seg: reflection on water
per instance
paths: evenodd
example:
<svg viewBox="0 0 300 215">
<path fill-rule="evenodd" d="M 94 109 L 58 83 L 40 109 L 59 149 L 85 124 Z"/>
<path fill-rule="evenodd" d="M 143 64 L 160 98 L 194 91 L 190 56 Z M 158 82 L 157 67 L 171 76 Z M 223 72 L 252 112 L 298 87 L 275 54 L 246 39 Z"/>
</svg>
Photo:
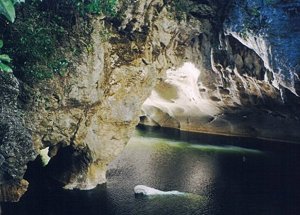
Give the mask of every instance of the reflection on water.
<svg viewBox="0 0 300 215">
<path fill-rule="evenodd" d="M 298 156 L 300 151 L 298 146 L 287 144 L 280 144 L 254 140 L 229 137 L 222 137 L 207 135 L 196 135 L 189 133 L 177 133 L 172 130 L 165 129 L 160 131 L 138 131 L 119 158 L 110 165 L 107 176 L 108 180 L 107 184 L 90 191 L 68 191 L 50 188 L 42 178 L 43 170 L 35 168 L 32 175 L 38 176 L 33 178 L 37 187 L 32 187 L 18 204 L 2 204 L 2 214 L 15 215 L 66 215 L 70 214 L 87 215 L 101 214 L 108 215 L 144 215 L 148 214 L 163 215 L 209 214 L 232 215 L 237 214 L 272 215 L 299 214 L 298 205 L 300 198 L 299 174 L 300 164 Z M 132 188 L 141 184 L 165 191 L 174 190 L 190 193 L 190 195 L 176 196 L 161 196 L 136 198 Z M 248 148 L 252 145 L 255 149 Z"/>
</svg>

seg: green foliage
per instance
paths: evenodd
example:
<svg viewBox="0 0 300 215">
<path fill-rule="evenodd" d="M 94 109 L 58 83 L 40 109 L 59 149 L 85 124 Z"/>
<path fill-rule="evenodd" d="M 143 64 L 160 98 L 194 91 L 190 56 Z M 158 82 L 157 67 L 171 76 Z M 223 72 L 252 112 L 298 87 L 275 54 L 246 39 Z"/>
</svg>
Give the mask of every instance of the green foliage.
<svg viewBox="0 0 300 215">
<path fill-rule="evenodd" d="M 14 4 L 12 1 L 8 0 L 0 0 L 0 14 L 4 15 L 10 22 L 14 22 L 15 18 L 15 11 Z M 6 64 L 11 62 L 11 58 L 6 54 L 0 54 L 0 71 L 8 73 L 10 73 L 12 72 L 12 68 Z M 0 40 L 0 49 L 2 49 L 3 45 L 3 40 Z"/>
<path fill-rule="evenodd" d="M 12 71 L 11 67 L 6 64 L 11 62 L 11 58 L 6 54 L 0 54 L 0 71 L 8 73 L 11 73 Z M 0 40 L 0 51 L 3 46 L 3 42 L 4 41 Z"/>
<path fill-rule="evenodd" d="M 23 14 L 16 21 L 13 25 L 9 25 L 6 30 L 4 35 L 7 42 L 6 51 L 14 60 L 13 68 L 16 76 L 26 82 L 32 83 L 38 80 L 41 80 L 53 77 L 59 67 L 55 66 L 60 61 L 65 58 L 62 52 L 57 48 L 62 41 L 62 39 L 67 33 L 63 27 L 57 23 L 57 17 L 53 16 L 53 19 L 49 19 L 49 15 L 43 11 L 37 10 L 40 5 L 33 1 L 28 1 L 28 3 L 22 7 Z"/>
<path fill-rule="evenodd" d="M 8 55 L 0 55 L 1 59 L 1 71 L 12 71 L 12 69 L 5 64 L 10 62 L 10 56 L 14 59 L 13 64 L 14 74 L 20 79 L 28 83 L 34 83 L 39 80 L 51 78 L 56 74 L 64 75 L 71 64 L 64 53 L 73 53 L 72 57 L 80 55 L 83 49 L 90 47 L 88 39 L 90 34 L 89 21 L 92 15 L 97 15 L 102 14 L 106 16 L 114 16 L 116 13 L 117 0 L 44 0 L 26 0 L 26 4 L 18 5 L 16 9 L 19 15 L 14 24 L 12 25 L 0 20 L 0 34 L 6 42 L 5 51 Z M 14 10 L 14 3 L 23 1 L 21 0 L 0 0 L 0 14 L 1 8 L 3 2 L 9 2 Z M 7 13 L 1 13 L 6 16 L 10 21 L 14 21 L 14 16 Z M 8 12 L 11 7 L 6 7 Z"/>
<path fill-rule="evenodd" d="M 63 1 L 59 0 L 51 0 L 51 4 L 57 6 L 56 13 L 60 13 L 62 12 L 65 14 L 70 13 L 77 14 L 82 17 L 85 17 L 89 15 L 97 15 L 102 14 L 109 17 L 117 15 L 116 14 L 116 9 L 118 2 L 118 0 L 67 0 Z M 63 11 L 59 11 L 62 10 L 59 8 L 63 8 Z M 45 0 L 48 1 L 50 0 Z"/>
<path fill-rule="evenodd" d="M 106 16 L 115 16 L 116 12 L 116 8 L 118 1 L 116 0 L 67 0 L 66 3 L 67 4 L 76 9 L 80 16 L 85 16 L 89 14 L 102 14 Z"/>
<path fill-rule="evenodd" d="M 57 74 L 62 75 L 60 76 L 64 76 L 69 65 L 70 64 L 68 60 L 64 59 L 62 59 L 59 61 L 53 63 L 55 64 L 51 65 L 51 69 L 52 68 L 54 73 Z"/>
<path fill-rule="evenodd" d="M 118 2 L 118 0 L 102 0 L 103 3 L 101 4 L 103 5 L 102 9 L 103 13 L 107 15 L 114 16 L 116 15 L 116 9 Z"/>
<path fill-rule="evenodd" d="M 14 22 L 15 18 L 15 12 L 14 3 L 10 0 L 0 0 L 0 14 L 4 15 L 10 22 Z"/>
<path fill-rule="evenodd" d="M 176 10 L 179 11 L 188 12 L 190 8 L 189 9 L 189 5 L 188 1 L 184 0 L 174 0 L 173 3 Z"/>
<path fill-rule="evenodd" d="M 184 18 L 192 9 L 192 5 L 188 2 L 190 1 L 184 0 L 173 0 L 171 3 L 171 7 L 172 11 L 174 14 L 176 19 L 180 20 L 184 19 Z"/>
</svg>

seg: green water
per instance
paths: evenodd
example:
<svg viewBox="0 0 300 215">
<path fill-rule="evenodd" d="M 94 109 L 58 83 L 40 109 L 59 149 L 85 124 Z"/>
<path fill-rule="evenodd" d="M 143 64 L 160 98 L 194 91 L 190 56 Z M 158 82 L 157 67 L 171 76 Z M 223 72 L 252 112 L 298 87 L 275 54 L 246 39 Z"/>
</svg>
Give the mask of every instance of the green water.
<svg viewBox="0 0 300 215">
<path fill-rule="evenodd" d="M 282 215 L 299 214 L 300 192 L 300 171 L 299 146 L 295 145 L 262 141 L 258 140 L 186 133 L 166 129 L 154 130 L 138 130 L 127 146 L 123 153 L 110 165 L 107 175 L 107 184 L 90 191 L 67 191 L 60 189 L 31 189 L 18 204 L 2 204 L 2 214 L 6 215 L 63 215 L 97 215 L 170 215 L 199 215 L 203 214 L 212 215 Z M 144 185 L 165 191 L 175 190 L 188 193 L 187 195 L 170 196 L 138 197 L 134 195 L 133 188 L 137 185 Z"/>
</svg>

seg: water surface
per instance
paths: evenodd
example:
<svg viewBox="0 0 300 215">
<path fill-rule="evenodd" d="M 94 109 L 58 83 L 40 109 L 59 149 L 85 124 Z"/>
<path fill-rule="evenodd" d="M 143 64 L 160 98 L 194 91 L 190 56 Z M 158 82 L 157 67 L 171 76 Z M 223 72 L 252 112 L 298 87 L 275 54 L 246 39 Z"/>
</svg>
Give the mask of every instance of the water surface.
<svg viewBox="0 0 300 215">
<path fill-rule="evenodd" d="M 21 202 L 17 203 L 2 204 L 2 215 L 67 215 L 71 214 L 86 215 L 144 215 L 148 214 L 163 215 L 196 214 L 219 215 L 242 215 L 246 214 L 261 215 L 286 215 L 299 214 L 300 192 L 300 161 L 298 157 L 300 149 L 297 145 L 256 140 L 246 138 L 226 137 L 194 134 L 165 129 L 155 130 L 143 130 L 139 129 L 119 158 L 110 165 L 107 176 L 108 180 L 107 184 L 90 191 L 69 191 L 50 188 L 42 176 L 44 174 L 42 169 L 36 169 L 31 175 L 36 185 L 31 187 L 29 192 L 23 197 Z M 189 193 L 189 195 L 177 196 L 136 197 L 133 192 L 133 187 L 140 184 L 166 191 L 173 190 Z"/>
</svg>

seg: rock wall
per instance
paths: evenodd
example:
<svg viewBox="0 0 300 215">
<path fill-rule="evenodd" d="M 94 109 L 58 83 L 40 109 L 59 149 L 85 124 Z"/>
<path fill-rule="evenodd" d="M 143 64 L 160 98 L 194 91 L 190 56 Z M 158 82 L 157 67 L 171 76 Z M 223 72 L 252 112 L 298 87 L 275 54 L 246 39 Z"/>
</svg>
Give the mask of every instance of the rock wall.
<svg viewBox="0 0 300 215">
<path fill-rule="evenodd" d="M 89 38 L 82 38 L 89 42 L 89 48 L 84 48 L 79 59 L 66 52 L 66 57 L 73 63 L 64 76 L 57 76 L 52 79 L 30 86 L 24 83 L 20 83 L 19 106 L 23 113 L 24 125 L 30 132 L 32 142 L 30 149 L 34 148 L 36 152 L 49 146 L 50 161 L 46 168 L 49 176 L 62 183 L 66 189 L 90 189 L 106 181 L 105 175 L 107 166 L 123 149 L 139 121 L 141 107 L 155 85 L 157 80 L 163 72 L 170 68 L 180 65 L 183 61 L 183 54 L 187 45 L 200 32 L 210 27 L 208 21 L 203 23 L 193 18 L 189 23 L 177 21 L 174 15 L 170 14 L 165 3 L 160 0 L 146 0 L 142 1 L 121 2 L 119 9 L 125 17 L 112 18 L 94 17 L 89 24 L 92 32 Z M 17 168 L 20 173 L 25 171 Z"/>
<path fill-rule="evenodd" d="M 0 73 L 0 125 L 0 201 L 16 201 L 25 193 L 28 183 L 24 180 L 22 180 L 26 170 L 28 162 L 35 159 L 36 153 L 32 144 L 30 133 L 23 120 L 24 112 L 18 108 L 17 101 L 19 93 L 19 89 L 18 80 L 12 76 L 14 75 Z"/>
<path fill-rule="evenodd" d="M 280 90 L 280 89 L 285 88 L 297 95 L 299 91 L 299 78 L 300 64 L 299 60 L 300 52 L 300 29 L 299 25 L 300 17 L 300 0 L 294 0 L 290 1 L 282 0 L 264 1 L 256 0 L 252 1 L 242 0 L 236 0 L 233 5 L 230 14 L 224 24 L 224 30 L 226 35 L 231 35 L 256 53 L 263 61 L 266 68 L 272 72 L 273 76 L 271 80 L 273 86 Z"/>
<path fill-rule="evenodd" d="M 231 2 L 228 7 L 228 11 L 220 15 L 221 17 L 212 23 L 212 28 L 199 34 L 193 44 L 197 59 L 186 59 L 187 64 L 180 68 L 167 71 L 143 106 L 143 113 L 141 117 L 141 124 L 156 126 L 170 127 L 190 131 L 211 133 L 227 135 L 247 136 L 287 141 L 298 142 L 300 137 L 297 132 L 300 128 L 299 118 L 300 114 L 296 107 L 299 105 L 298 89 L 299 83 L 299 36 L 300 31 L 298 25 L 294 25 L 300 17 L 298 10 L 298 1 L 249 1 L 237 0 Z M 223 25 L 213 24 L 223 19 Z M 201 18 L 201 9 L 197 14 Z M 211 3 L 207 3 L 208 8 Z"/>
</svg>

